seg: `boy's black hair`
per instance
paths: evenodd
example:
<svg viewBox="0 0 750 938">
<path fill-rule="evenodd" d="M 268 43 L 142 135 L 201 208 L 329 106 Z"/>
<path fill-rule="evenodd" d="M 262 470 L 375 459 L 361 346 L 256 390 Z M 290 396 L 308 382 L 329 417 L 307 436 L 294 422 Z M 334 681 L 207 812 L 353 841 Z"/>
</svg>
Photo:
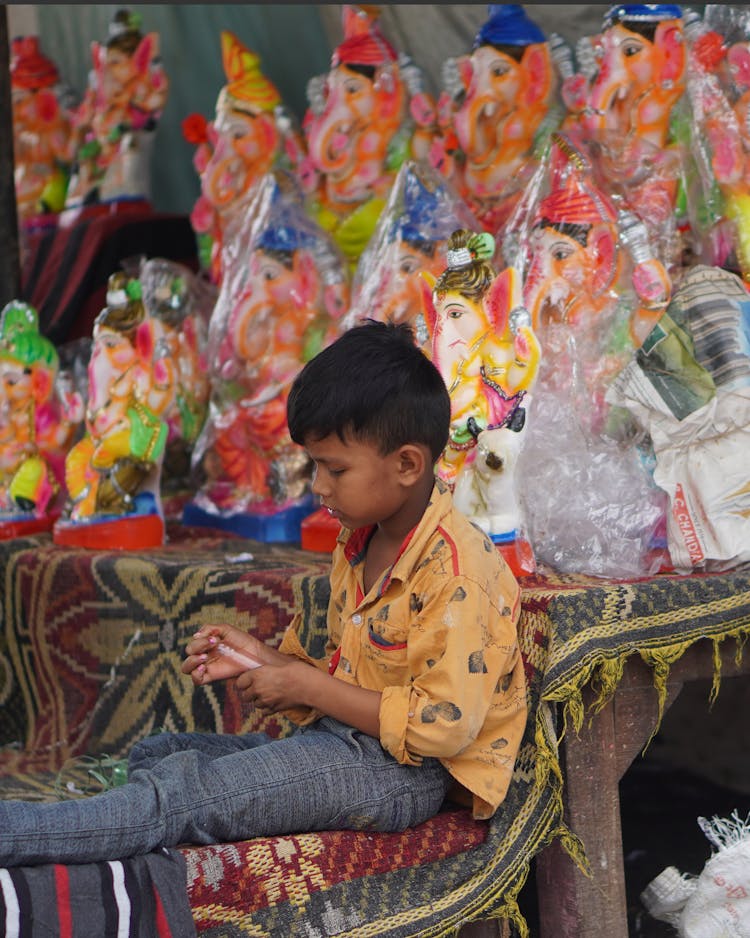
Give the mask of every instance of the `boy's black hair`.
<svg viewBox="0 0 750 938">
<path fill-rule="evenodd" d="M 343 440 L 347 435 L 376 444 L 383 456 L 408 443 L 421 443 L 429 448 L 434 462 L 438 459 L 448 440 L 450 417 L 450 399 L 443 379 L 437 368 L 416 345 L 411 326 L 367 320 L 363 324 L 352 327 L 306 364 L 294 381 L 287 401 L 287 420 L 292 440 L 303 446 L 308 439 L 320 439 L 335 433 Z"/>
</svg>

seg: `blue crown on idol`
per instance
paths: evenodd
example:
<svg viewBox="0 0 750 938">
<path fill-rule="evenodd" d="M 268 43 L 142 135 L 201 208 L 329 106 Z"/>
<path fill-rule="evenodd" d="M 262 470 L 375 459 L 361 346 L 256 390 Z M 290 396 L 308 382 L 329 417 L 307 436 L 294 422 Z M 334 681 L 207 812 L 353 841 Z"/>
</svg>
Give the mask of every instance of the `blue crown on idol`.
<svg viewBox="0 0 750 938">
<path fill-rule="evenodd" d="M 523 46 L 544 42 L 546 37 L 538 25 L 528 17 L 522 5 L 512 4 L 489 4 L 488 9 L 489 18 L 480 29 L 474 40 L 473 50 L 482 45 L 506 45 Z"/>
<path fill-rule="evenodd" d="M 680 19 L 684 15 L 681 6 L 669 4 L 615 4 L 609 8 L 604 17 L 603 28 L 606 29 L 619 22 L 655 23 L 671 19 Z"/>
<path fill-rule="evenodd" d="M 276 224 L 265 228 L 259 237 L 257 245 L 260 249 L 286 252 L 290 253 L 301 248 L 310 248 L 316 241 L 309 232 L 288 224 Z"/>
</svg>

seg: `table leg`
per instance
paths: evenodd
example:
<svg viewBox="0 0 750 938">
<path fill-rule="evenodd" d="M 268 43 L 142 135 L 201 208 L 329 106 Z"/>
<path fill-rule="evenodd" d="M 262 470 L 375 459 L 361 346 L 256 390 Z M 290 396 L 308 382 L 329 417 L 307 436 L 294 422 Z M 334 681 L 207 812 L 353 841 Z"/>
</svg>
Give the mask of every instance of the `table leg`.
<svg viewBox="0 0 750 938">
<path fill-rule="evenodd" d="M 627 903 L 620 813 L 619 780 L 646 744 L 656 723 L 658 704 L 653 686 L 645 686 L 640 671 L 647 671 L 639 661 L 620 686 L 613 699 L 596 715 L 586 717 L 579 735 L 570 727 L 560 748 L 565 780 L 564 796 L 566 822 L 583 843 L 591 868 L 591 877 L 584 877 L 557 841 L 535 858 L 541 938 L 600 938 L 605 925 L 607 938 L 628 938 Z M 682 683 L 668 684 L 665 711 L 679 694 Z M 587 710 L 593 698 L 588 690 L 583 693 Z"/>
</svg>

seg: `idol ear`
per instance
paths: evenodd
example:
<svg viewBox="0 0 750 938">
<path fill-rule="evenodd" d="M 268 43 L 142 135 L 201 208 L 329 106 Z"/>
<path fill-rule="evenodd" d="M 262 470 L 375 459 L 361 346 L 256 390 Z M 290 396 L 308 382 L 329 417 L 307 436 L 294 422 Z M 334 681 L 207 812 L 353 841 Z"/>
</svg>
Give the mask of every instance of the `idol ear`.
<svg viewBox="0 0 750 938">
<path fill-rule="evenodd" d="M 150 362 L 154 352 L 154 338 L 152 324 L 148 321 L 144 321 L 137 328 L 135 340 L 135 349 L 142 362 Z"/>
<path fill-rule="evenodd" d="M 419 275 L 419 281 L 422 304 L 422 310 L 430 339 L 434 336 L 437 315 L 432 296 L 437 281 L 434 275 L 428 271 L 421 271 Z"/>
<path fill-rule="evenodd" d="M 674 85 L 683 79 L 686 66 L 686 45 L 682 30 L 679 26 L 669 22 L 665 22 L 658 25 L 654 39 L 654 45 L 661 50 L 662 66 L 657 81 L 662 85 L 666 82 Z"/>
<path fill-rule="evenodd" d="M 509 315 L 511 310 L 522 304 L 521 291 L 521 281 L 518 271 L 512 267 L 507 267 L 495 277 L 484 300 L 484 309 L 496 335 L 501 337 L 505 335 L 509 326 Z"/>
<path fill-rule="evenodd" d="M 544 104 L 551 91 L 553 71 L 552 60 L 547 43 L 531 44 L 526 48 L 521 62 L 525 80 L 524 96 L 525 104 L 529 106 Z"/>
<path fill-rule="evenodd" d="M 300 308 L 312 306 L 318 291 L 319 282 L 316 265 L 309 252 L 299 250 L 294 253 L 293 266 L 294 272 L 297 276 L 297 286 L 294 291 L 294 298 Z"/>
<path fill-rule="evenodd" d="M 147 33 L 141 40 L 133 55 L 133 62 L 139 75 L 146 75 L 153 59 L 158 53 L 158 34 L 154 33 Z"/>
<path fill-rule="evenodd" d="M 594 262 L 594 268 L 592 274 L 593 295 L 598 296 L 605 292 L 613 282 L 616 270 L 617 250 L 616 240 L 613 232 L 609 225 L 596 225 L 589 231 L 587 246 Z"/>
<path fill-rule="evenodd" d="M 46 368 L 38 367 L 33 369 L 32 376 L 32 395 L 37 405 L 43 403 L 51 395 L 53 383 L 51 372 Z"/>
</svg>

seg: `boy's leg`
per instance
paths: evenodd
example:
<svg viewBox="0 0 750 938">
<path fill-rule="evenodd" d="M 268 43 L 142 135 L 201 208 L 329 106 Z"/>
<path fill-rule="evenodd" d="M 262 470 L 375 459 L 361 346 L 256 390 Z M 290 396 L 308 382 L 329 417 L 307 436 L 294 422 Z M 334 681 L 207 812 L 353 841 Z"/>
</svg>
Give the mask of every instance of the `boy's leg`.
<svg viewBox="0 0 750 938">
<path fill-rule="evenodd" d="M 49 804 L 0 801 L 0 866 L 50 862 L 86 862 L 124 857 L 182 843 L 203 844 L 234 841 L 259 836 L 338 828 L 399 830 L 427 819 L 438 810 L 450 784 L 449 773 L 435 760 L 426 759 L 420 767 L 399 765 L 374 739 L 328 718 L 285 739 L 255 746 L 256 737 L 234 739 L 251 747 L 220 756 L 208 755 L 193 748 L 166 755 L 150 769 L 134 769 L 127 784 L 87 799 Z"/>
<path fill-rule="evenodd" d="M 202 753 L 209 759 L 222 756 L 270 741 L 271 737 L 264 733 L 242 734 L 226 734 L 193 732 L 187 733 L 162 732 L 146 737 L 133 745 L 128 757 L 128 773 L 138 769 L 150 769 L 167 756 L 179 751 L 194 749 Z"/>
</svg>

